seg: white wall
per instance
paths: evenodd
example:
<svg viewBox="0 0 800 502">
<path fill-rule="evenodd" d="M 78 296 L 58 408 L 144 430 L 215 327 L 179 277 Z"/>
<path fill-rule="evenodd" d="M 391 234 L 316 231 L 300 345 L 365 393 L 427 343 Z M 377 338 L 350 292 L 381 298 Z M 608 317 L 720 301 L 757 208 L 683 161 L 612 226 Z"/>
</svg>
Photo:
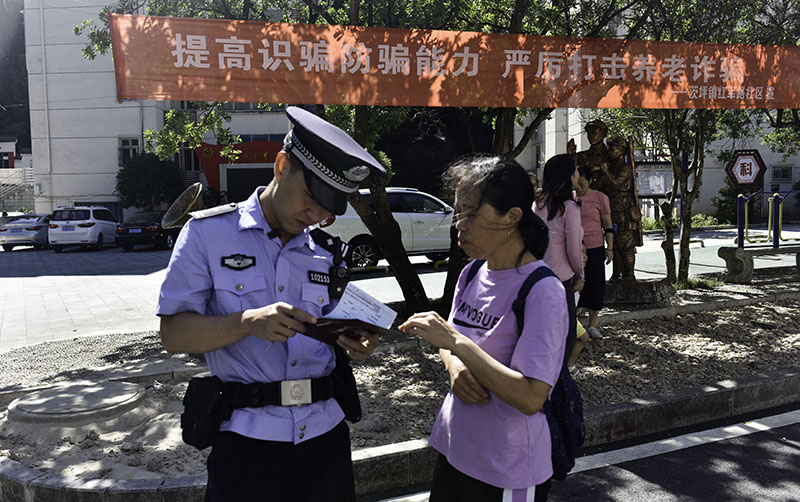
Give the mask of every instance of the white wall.
<svg viewBox="0 0 800 502">
<path fill-rule="evenodd" d="M 37 212 L 48 212 L 60 205 L 78 202 L 114 202 L 118 199 L 113 195 L 118 168 L 119 138 L 138 138 L 140 147 L 144 146 L 143 132 L 147 129 L 160 129 L 163 125 L 163 112 L 171 107 L 172 102 L 142 101 L 117 102 L 115 76 L 111 55 L 100 55 L 94 60 L 86 60 L 81 53 L 86 44 L 87 36 L 74 36 L 73 28 L 85 19 L 95 19 L 102 8 L 108 4 L 108 0 L 45 0 L 25 0 L 26 56 L 29 84 L 34 179 L 37 189 L 35 203 Z M 233 112 L 230 126 L 233 133 L 266 134 L 281 134 L 289 130 L 285 113 Z M 214 144 L 214 136 L 208 135 L 205 140 Z"/>
<path fill-rule="evenodd" d="M 159 127 L 165 105 L 152 101 L 118 103 L 111 55 L 99 56 L 94 60 L 86 60 L 81 53 L 87 38 L 74 36 L 73 28 L 85 19 L 94 18 L 107 3 L 103 0 L 84 0 L 79 3 L 67 0 L 49 0 L 40 5 L 40 0 L 25 0 L 26 56 L 29 84 L 34 180 L 38 189 L 35 195 L 36 212 L 48 212 L 58 205 L 80 202 L 112 202 L 118 199 L 113 195 L 118 164 L 118 141 L 120 137 L 138 137 L 141 145 L 143 129 Z"/>
</svg>

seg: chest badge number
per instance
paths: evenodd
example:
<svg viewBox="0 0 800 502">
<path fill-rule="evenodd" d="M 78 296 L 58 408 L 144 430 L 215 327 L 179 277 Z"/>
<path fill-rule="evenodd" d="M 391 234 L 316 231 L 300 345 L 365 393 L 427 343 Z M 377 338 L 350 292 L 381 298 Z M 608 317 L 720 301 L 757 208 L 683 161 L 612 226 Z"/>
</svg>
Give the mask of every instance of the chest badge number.
<svg viewBox="0 0 800 502">
<path fill-rule="evenodd" d="M 329 285 L 331 280 L 330 275 L 322 272 L 312 271 L 308 271 L 308 276 L 309 282 L 316 284 Z"/>
<path fill-rule="evenodd" d="M 222 266 L 226 267 L 233 270 L 243 270 L 253 266 L 255 266 L 256 260 L 255 256 L 247 256 L 240 254 L 236 254 L 234 255 L 221 258 L 221 262 Z"/>
</svg>

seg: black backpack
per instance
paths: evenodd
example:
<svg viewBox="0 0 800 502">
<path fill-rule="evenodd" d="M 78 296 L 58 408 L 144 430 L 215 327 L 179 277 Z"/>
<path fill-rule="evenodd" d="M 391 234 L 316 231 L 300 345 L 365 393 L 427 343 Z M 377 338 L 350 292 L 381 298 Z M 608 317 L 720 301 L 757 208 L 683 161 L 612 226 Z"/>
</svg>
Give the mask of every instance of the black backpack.
<svg viewBox="0 0 800 502">
<path fill-rule="evenodd" d="M 551 457 L 553 466 L 553 479 L 563 480 L 574 466 L 578 450 L 584 441 L 585 433 L 582 399 L 579 389 L 570 374 L 566 364 L 576 340 L 567 340 L 565 354 L 559 375 L 549 397 L 541 410 L 546 416 L 550 432 L 552 447 Z M 525 302 L 528 294 L 534 285 L 543 278 L 556 275 L 547 267 L 543 266 L 532 272 L 521 286 L 512 308 L 517 320 L 518 335 L 521 335 L 524 322 Z M 486 260 L 475 260 L 469 266 L 465 286 L 469 284 Z"/>
</svg>

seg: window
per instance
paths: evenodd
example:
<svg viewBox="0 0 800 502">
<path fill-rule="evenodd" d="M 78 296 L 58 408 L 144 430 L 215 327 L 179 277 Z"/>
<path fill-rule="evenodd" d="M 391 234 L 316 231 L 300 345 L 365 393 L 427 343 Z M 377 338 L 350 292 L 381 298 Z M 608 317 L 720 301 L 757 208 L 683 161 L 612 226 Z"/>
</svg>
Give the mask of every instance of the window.
<svg viewBox="0 0 800 502">
<path fill-rule="evenodd" d="M 119 159 L 118 164 L 121 166 L 127 161 L 135 156 L 139 153 L 139 138 L 119 138 Z"/>
<path fill-rule="evenodd" d="M 420 194 L 406 194 L 405 197 L 410 207 L 412 212 L 419 213 L 444 213 L 444 207 L 432 199 Z"/>
<path fill-rule="evenodd" d="M 200 170 L 200 163 L 194 149 L 189 148 L 185 144 L 181 144 L 180 148 L 180 152 L 178 156 L 178 166 L 185 172 L 196 172 Z"/>
<path fill-rule="evenodd" d="M 53 214 L 52 221 L 83 220 L 89 220 L 89 210 L 68 209 L 66 210 L 56 210 Z"/>
<path fill-rule="evenodd" d="M 10 168 L 11 166 L 11 154 L 9 153 L 3 153 L 1 154 L 0 155 L 0 168 Z"/>
<path fill-rule="evenodd" d="M 239 134 L 241 139 L 242 143 L 260 141 L 265 141 L 278 142 L 282 143 L 285 137 L 285 134 Z"/>
<path fill-rule="evenodd" d="M 772 182 L 792 182 L 792 166 L 772 166 Z"/>
</svg>

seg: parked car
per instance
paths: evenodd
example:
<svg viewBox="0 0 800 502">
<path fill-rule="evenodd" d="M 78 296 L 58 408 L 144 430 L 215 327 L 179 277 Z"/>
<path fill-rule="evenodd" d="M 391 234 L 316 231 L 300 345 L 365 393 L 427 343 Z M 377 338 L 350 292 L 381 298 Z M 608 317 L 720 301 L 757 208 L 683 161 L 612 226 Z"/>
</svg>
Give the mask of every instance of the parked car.
<svg viewBox="0 0 800 502">
<path fill-rule="evenodd" d="M 401 238 L 405 249 L 409 255 L 424 255 L 434 261 L 447 258 L 450 247 L 450 231 L 454 210 L 444 202 L 431 195 L 412 188 L 386 187 L 387 197 L 391 211 L 401 230 Z M 334 216 L 320 223 L 320 227 L 333 235 L 337 235 L 349 245 L 350 249 L 346 258 L 349 267 L 373 266 L 380 260 L 381 254 L 375 240 L 350 204 L 342 216 Z M 371 204 L 371 195 L 367 189 L 359 191 Z"/>
<path fill-rule="evenodd" d="M 51 218 L 48 235 L 49 242 L 55 252 L 61 252 L 66 245 L 79 245 L 85 248 L 91 245 L 96 249 L 102 249 L 104 245 L 114 244 L 117 224 L 117 219 L 109 209 L 99 206 L 89 206 L 85 207 L 60 207 L 55 210 Z"/>
<path fill-rule="evenodd" d="M 14 247 L 21 246 L 32 246 L 39 250 L 48 247 L 48 229 L 50 218 L 50 214 L 28 214 L 23 215 L 7 217 L 5 222 L 0 225 L 0 244 L 6 252 L 12 251 Z"/>
<path fill-rule="evenodd" d="M 121 224 L 117 226 L 116 233 L 116 239 L 117 245 L 122 247 L 126 251 L 132 251 L 135 245 L 153 245 L 160 249 L 172 249 L 177 238 L 180 228 L 164 229 L 161 225 L 161 219 L 166 211 L 154 211 L 152 212 L 138 212 L 131 215 Z"/>
</svg>

